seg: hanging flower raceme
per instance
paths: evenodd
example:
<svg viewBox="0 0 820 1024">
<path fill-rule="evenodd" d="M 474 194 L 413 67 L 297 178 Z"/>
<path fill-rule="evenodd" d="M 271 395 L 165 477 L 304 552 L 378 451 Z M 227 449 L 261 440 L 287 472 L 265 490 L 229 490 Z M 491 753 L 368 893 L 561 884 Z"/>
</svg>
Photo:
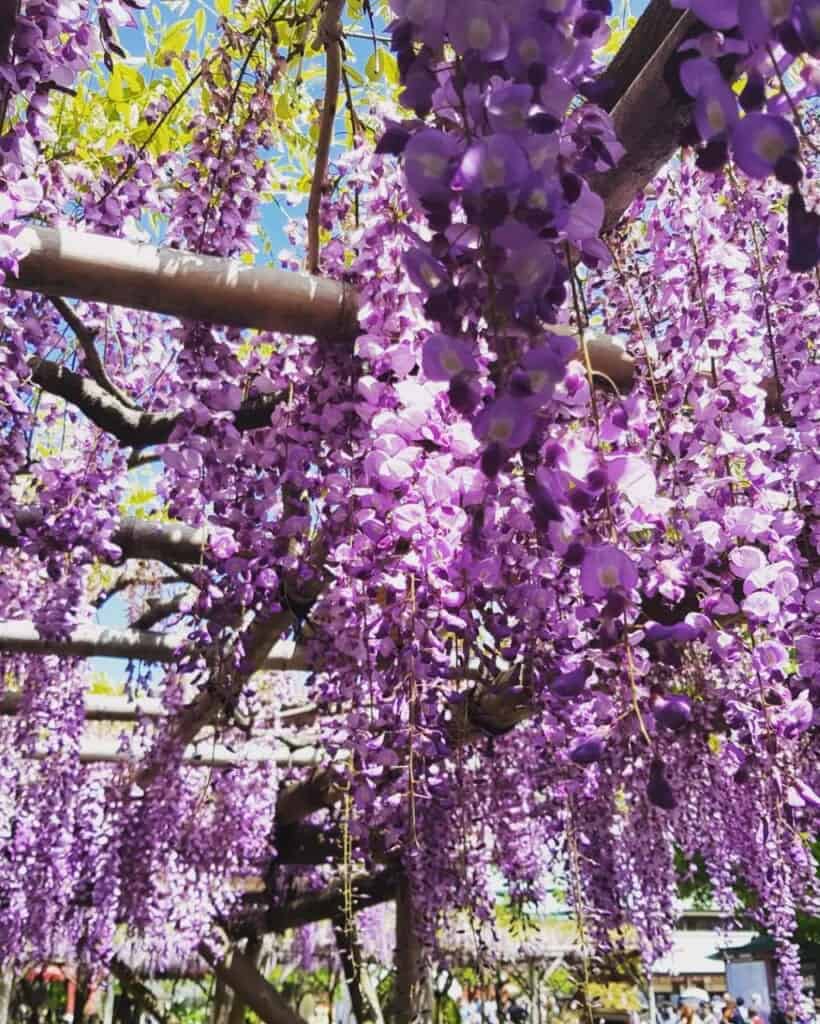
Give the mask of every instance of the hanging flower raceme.
<svg viewBox="0 0 820 1024">
<path fill-rule="evenodd" d="M 706 172 L 720 170 L 730 155 L 736 166 L 751 179 L 773 177 L 792 190 L 789 205 L 789 268 L 794 271 L 811 270 L 820 260 L 817 224 L 805 215 L 805 202 L 801 193 L 802 161 L 815 152 L 799 112 L 799 104 L 817 94 L 810 65 L 797 73 L 803 58 L 816 58 L 820 47 L 818 0 L 787 0 L 780 2 L 722 0 L 714 4 L 681 0 L 674 5 L 690 9 L 704 26 L 713 29 L 681 45 L 679 74 L 682 87 L 694 99 L 693 128 L 703 147 L 698 152 L 698 163 Z M 744 88 L 736 95 L 731 82 L 745 77 Z"/>
<path fill-rule="evenodd" d="M 534 0 L 504 8 L 477 0 L 466 5 L 449 3 L 444 8 L 398 1 L 392 6 L 398 17 L 391 30 L 405 87 L 401 102 L 423 120 L 389 126 L 379 150 L 401 154 L 407 184 L 426 217 L 431 233 L 419 232 L 418 247 L 408 258 L 408 273 L 424 294 L 428 313 L 453 340 L 450 398 L 455 408 L 473 419 L 475 435 L 486 446 L 485 469 L 492 476 L 504 460 L 528 443 L 537 423 L 545 418 L 553 384 L 564 377 L 563 354 L 543 326 L 555 320 L 566 291 L 565 243 L 573 243 L 595 261 L 605 254 L 596 245 L 603 211 L 584 212 L 590 195 L 574 168 L 588 172 L 613 166 L 621 151 L 604 114 L 569 113 L 569 103 L 591 57 L 590 41 L 600 42 L 606 31 L 601 14 L 573 4 L 546 9 Z M 441 379 L 442 335 L 433 335 L 423 365 L 431 380 Z M 543 371 L 534 387 L 525 381 L 536 370 Z M 469 323 L 466 337 L 457 338 Z"/>
</svg>

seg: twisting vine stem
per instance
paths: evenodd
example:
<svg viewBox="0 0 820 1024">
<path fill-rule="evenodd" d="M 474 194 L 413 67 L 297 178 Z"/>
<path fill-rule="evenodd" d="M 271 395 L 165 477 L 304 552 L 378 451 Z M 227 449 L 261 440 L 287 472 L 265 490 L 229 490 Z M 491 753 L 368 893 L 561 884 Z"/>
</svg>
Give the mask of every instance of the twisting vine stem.
<svg viewBox="0 0 820 1024">
<path fill-rule="evenodd" d="M 341 80 L 342 66 L 341 18 L 345 0 L 329 0 L 320 21 L 317 36 L 318 43 L 324 46 L 326 53 L 326 73 L 324 99 L 322 108 L 314 167 L 307 213 L 307 271 L 312 274 L 319 273 L 320 237 L 320 211 L 322 194 L 327 168 Z"/>
</svg>

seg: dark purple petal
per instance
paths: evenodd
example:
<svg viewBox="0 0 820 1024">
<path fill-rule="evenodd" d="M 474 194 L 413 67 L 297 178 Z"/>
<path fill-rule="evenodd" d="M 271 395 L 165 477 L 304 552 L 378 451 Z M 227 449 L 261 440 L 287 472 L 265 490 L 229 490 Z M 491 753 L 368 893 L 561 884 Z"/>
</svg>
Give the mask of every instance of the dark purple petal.
<svg viewBox="0 0 820 1024">
<path fill-rule="evenodd" d="M 677 800 L 665 774 L 664 764 L 660 758 L 654 758 L 650 767 L 649 778 L 647 788 L 647 797 L 654 806 L 669 811 L 674 810 L 677 805 Z"/>
<path fill-rule="evenodd" d="M 764 178 L 772 174 L 777 163 L 784 157 L 797 156 L 798 150 L 798 141 L 793 127 L 783 117 L 762 113 L 751 113 L 738 121 L 731 133 L 731 143 L 734 160 L 745 173 L 754 178 Z"/>
<path fill-rule="evenodd" d="M 600 736 L 595 735 L 582 739 L 571 748 L 569 755 L 571 760 L 575 763 L 581 765 L 587 765 L 592 764 L 600 760 L 603 754 L 604 748 L 604 743 Z"/>
<path fill-rule="evenodd" d="M 656 720 L 661 726 L 673 730 L 681 729 L 691 721 L 692 713 L 691 702 L 689 698 L 683 695 L 673 695 L 665 698 L 660 698 L 653 704 L 653 711 Z"/>
<path fill-rule="evenodd" d="M 791 193 L 788 204 L 788 268 L 793 272 L 810 272 L 820 261 L 820 214 L 807 210 L 802 195 L 796 190 Z"/>
</svg>

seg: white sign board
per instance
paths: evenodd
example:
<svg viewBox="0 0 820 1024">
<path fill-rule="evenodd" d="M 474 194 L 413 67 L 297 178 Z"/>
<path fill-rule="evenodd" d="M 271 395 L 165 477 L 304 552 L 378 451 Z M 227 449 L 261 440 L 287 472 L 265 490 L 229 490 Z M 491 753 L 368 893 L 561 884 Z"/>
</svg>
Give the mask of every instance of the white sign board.
<svg viewBox="0 0 820 1024">
<path fill-rule="evenodd" d="M 752 995 L 758 995 L 761 1000 L 761 1007 L 766 1014 L 770 1014 L 771 1008 L 767 964 L 763 961 L 739 961 L 726 963 L 726 973 L 727 991 L 736 998 L 743 997 L 747 1008 L 750 1004 Z"/>
</svg>

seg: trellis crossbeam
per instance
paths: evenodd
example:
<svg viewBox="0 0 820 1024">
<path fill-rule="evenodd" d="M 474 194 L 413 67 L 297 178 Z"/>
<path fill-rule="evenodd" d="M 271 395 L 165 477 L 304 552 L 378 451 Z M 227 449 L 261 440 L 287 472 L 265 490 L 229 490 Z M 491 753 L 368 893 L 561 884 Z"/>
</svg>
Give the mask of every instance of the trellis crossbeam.
<svg viewBox="0 0 820 1024">
<path fill-rule="evenodd" d="M 190 642 L 186 635 L 158 634 L 145 631 L 113 629 L 94 625 L 75 626 L 66 636 L 56 637 L 44 636 L 33 622 L 22 620 L 0 621 L 0 649 L 6 653 L 57 654 L 61 656 L 82 658 L 99 656 L 140 660 L 147 663 L 177 663 Z M 263 671 L 303 670 L 308 666 L 304 651 L 291 641 L 278 641 L 260 666 Z"/>
<path fill-rule="evenodd" d="M 64 229 L 30 226 L 17 239 L 29 252 L 20 263 L 16 286 L 49 295 L 71 297 L 210 322 L 331 338 L 349 337 L 355 328 L 357 303 L 355 291 L 344 284 L 302 274 L 249 265 L 235 261 Z"/>
</svg>

